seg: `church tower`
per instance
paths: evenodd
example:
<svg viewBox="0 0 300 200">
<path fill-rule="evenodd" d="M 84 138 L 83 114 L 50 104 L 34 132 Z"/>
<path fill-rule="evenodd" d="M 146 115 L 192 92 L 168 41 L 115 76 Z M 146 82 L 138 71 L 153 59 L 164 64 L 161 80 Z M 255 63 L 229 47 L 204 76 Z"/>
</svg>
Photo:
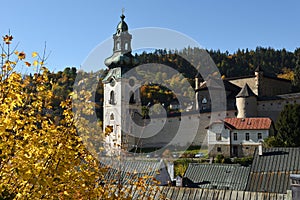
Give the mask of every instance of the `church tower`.
<svg viewBox="0 0 300 200">
<path fill-rule="evenodd" d="M 128 149 L 128 147 L 132 146 L 134 142 L 129 137 L 131 130 L 130 120 L 133 112 L 137 112 L 137 109 L 140 108 L 140 95 L 136 77 L 127 77 L 126 73 L 131 69 L 138 64 L 138 63 L 131 53 L 131 42 L 132 36 L 128 31 L 128 26 L 124 20 L 125 17 L 122 13 L 121 20 L 117 26 L 116 32 L 113 36 L 113 55 L 105 60 L 105 64 L 108 68 L 108 72 L 106 76 L 102 81 L 104 86 L 103 119 L 103 129 L 108 128 L 112 131 L 108 134 L 106 134 L 105 143 L 105 147 L 108 155 L 119 155 L 122 149 Z"/>
</svg>

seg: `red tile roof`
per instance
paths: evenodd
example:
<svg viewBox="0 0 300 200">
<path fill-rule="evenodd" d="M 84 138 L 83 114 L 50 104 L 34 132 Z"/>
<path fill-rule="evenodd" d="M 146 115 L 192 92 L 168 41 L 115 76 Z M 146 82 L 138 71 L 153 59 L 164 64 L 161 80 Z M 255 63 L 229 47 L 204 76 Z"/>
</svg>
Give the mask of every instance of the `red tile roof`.
<svg viewBox="0 0 300 200">
<path fill-rule="evenodd" d="M 272 122 L 270 118 L 225 118 L 224 121 L 228 128 L 229 127 L 231 128 L 229 129 L 245 130 L 254 129 L 252 130 L 270 129 L 271 125 Z"/>
</svg>

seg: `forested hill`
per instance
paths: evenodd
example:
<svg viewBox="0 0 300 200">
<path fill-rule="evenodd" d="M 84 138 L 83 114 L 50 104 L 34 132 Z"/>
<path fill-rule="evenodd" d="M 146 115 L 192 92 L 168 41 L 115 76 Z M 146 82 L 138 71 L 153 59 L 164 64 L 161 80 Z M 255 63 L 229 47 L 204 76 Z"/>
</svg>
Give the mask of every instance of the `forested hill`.
<svg viewBox="0 0 300 200">
<path fill-rule="evenodd" d="M 264 70 L 268 75 L 279 76 L 279 77 L 291 79 L 292 75 L 291 74 L 294 69 L 296 65 L 297 57 L 300 57 L 300 47 L 293 52 L 288 51 L 284 49 L 276 50 L 272 48 L 257 47 L 255 50 L 239 49 L 235 52 L 231 54 L 228 52 L 222 52 L 219 50 L 206 50 L 209 54 L 218 68 L 221 74 L 228 78 L 233 77 L 248 75 L 252 75 L 257 66 Z M 155 63 L 157 62 L 171 66 L 176 65 L 176 69 L 185 75 L 185 77 L 191 78 L 195 78 L 195 71 L 191 69 L 190 65 L 196 66 L 200 63 L 190 63 L 182 59 L 178 58 L 178 55 L 182 55 L 192 58 L 196 56 L 200 53 L 205 50 L 197 48 L 186 48 L 180 51 L 162 50 L 157 50 L 150 54 L 145 53 L 138 55 L 134 55 L 143 63 Z"/>
<path fill-rule="evenodd" d="M 168 106 L 173 101 L 177 99 L 179 95 L 188 100 L 185 106 L 194 101 L 194 79 L 197 74 L 197 70 L 192 66 L 199 66 L 196 60 L 190 59 L 195 63 L 190 63 L 182 57 L 192 57 L 204 51 L 207 51 L 215 63 L 218 69 L 222 75 L 228 78 L 246 75 L 253 75 L 255 68 L 259 66 L 269 75 L 290 79 L 291 80 L 295 78 L 293 82 L 295 86 L 294 89 L 295 92 L 300 91 L 300 48 L 292 52 L 286 51 L 285 49 L 277 50 L 270 48 L 257 47 L 255 50 L 239 50 L 231 54 L 217 50 L 209 50 L 209 51 L 197 48 L 187 48 L 179 52 L 163 50 L 157 50 L 151 53 L 144 53 L 134 56 L 139 59 L 140 63 L 158 63 L 167 65 L 179 71 L 179 73 L 169 77 L 166 71 L 162 68 L 158 68 L 154 70 L 144 71 L 137 71 L 145 80 L 150 80 L 154 82 L 163 80 L 167 87 L 163 87 L 159 85 L 154 85 L 150 82 L 141 87 L 141 95 L 142 105 L 146 105 L 158 103 Z M 91 73 L 79 72 L 74 68 L 66 68 L 61 72 L 51 72 L 49 76 L 53 84 L 54 96 L 52 100 L 54 109 L 59 107 L 59 102 L 67 97 L 72 90 L 76 76 L 85 77 L 86 81 L 90 79 L 89 77 L 95 77 L 98 73 Z M 102 119 L 103 86 L 101 80 L 107 72 L 107 70 L 101 70 L 100 74 L 104 74 L 100 78 L 97 90 L 95 95 L 95 99 L 97 106 L 97 114 Z M 181 89 L 181 93 L 176 96 L 172 92 L 167 89 L 168 85 L 172 87 L 176 87 Z M 187 87 L 186 80 L 190 83 L 192 87 Z"/>
</svg>

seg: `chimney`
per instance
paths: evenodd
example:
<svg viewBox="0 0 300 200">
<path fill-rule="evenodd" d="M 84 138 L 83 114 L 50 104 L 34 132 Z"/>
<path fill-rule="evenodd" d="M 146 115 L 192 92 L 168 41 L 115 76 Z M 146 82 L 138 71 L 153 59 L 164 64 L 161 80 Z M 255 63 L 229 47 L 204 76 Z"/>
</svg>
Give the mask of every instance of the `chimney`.
<svg viewBox="0 0 300 200">
<path fill-rule="evenodd" d="M 290 176 L 291 182 L 292 198 L 292 200 L 299 200 L 300 198 L 300 174 L 291 174 Z"/>
<path fill-rule="evenodd" d="M 261 156 L 263 155 L 263 141 L 261 140 L 259 141 L 258 150 L 258 155 Z"/>
<path fill-rule="evenodd" d="M 167 161 L 167 170 L 169 174 L 171 181 L 175 180 L 174 179 L 174 163 L 170 161 Z"/>
</svg>

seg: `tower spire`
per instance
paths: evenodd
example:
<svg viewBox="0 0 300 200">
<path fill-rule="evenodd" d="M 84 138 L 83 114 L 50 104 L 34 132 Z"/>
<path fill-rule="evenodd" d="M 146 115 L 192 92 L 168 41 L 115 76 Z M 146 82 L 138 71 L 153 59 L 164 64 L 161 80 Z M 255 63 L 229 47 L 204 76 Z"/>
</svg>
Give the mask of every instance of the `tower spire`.
<svg viewBox="0 0 300 200">
<path fill-rule="evenodd" d="M 123 22 L 125 18 L 124 12 L 125 10 L 124 6 L 122 9 L 122 15 L 120 17 L 122 21 Z"/>
</svg>

